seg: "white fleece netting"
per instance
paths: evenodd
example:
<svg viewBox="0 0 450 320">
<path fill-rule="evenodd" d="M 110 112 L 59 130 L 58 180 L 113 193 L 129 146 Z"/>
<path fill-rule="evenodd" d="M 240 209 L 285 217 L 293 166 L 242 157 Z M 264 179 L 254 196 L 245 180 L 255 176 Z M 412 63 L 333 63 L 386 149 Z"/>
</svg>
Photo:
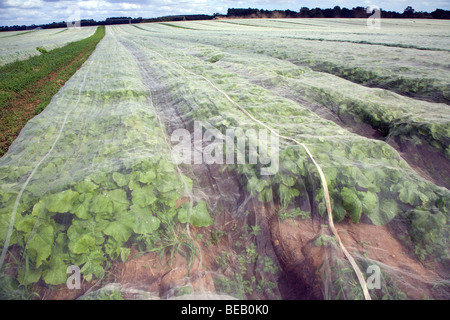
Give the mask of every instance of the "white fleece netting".
<svg viewBox="0 0 450 320">
<path fill-rule="evenodd" d="M 42 53 L 37 49 L 44 49 L 48 51 L 67 45 L 68 43 L 78 41 L 89 37 L 94 34 L 96 27 L 82 27 L 84 28 L 46 29 L 15 32 L 2 32 L 0 35 L 0 65 L 4 65 L 19 60 L 24 60 L 36 55 L 40 55 Z"/>
<path fill-rule="evenodd" d="M 195 297 L 259 299 L 364 299 L 364 286 L 372 299 L 448 299 L 448 215 L 450 195 L 446 179 L 424 179 L 384 140 L 367 138 L 350 129 L 359 116 L 361 126 L 367 125 L 354 96 L 374 97 L 372 108 L 395 108 L 397 118 L 412 119 L 420 107 L 418 101 L 378 89 L 368 89 L 333 76 L 315 72 L 263 54 L 236 54 L 236 50 L 198 43 L 194 39 L 213 39 L 212 34 L 160 25 L 134 26 L 108 27 L 106 36 L 86 63 L 59 92 L 42 114 L 31 120 L 0 162 L 1 193 L 0 240 L 2 244 L 2 294 L 20 293 L 24 286 L 46 298 L 153 298 Z M 441 151 L 444 160 L 449 127 L 445 112 L 438 118 L 438 110 L 448 105 L 428 102 L 423 104 L 429 111 L 421 118 L 423 131 L 414 131 L 414 120 L 407 123 L 413 129 L 388 133 L 388 137 L 401 136 L 401 142 L 417 139 Z M 328 187 L 335 227 L 342 244 L 338 242 L 327 215 L 323 183 L 319 176 L 318 167 L 323 171 Z M 80 267 L 82 278 L 81 289 L 67 289 L 67 266 Z M 340 117 L 328 103 L 332 97 L 351 109 L 346 117 Z M 193 161 L 177 162 L 182 140 L 187 143 Z M 249 163 L 252 152 L 248 146 L 258 141 L 257 164 Z M 208 159 L 221 159 L 219 151 L 235 160 L 230 163 L 208 163 Z M 228 131 L 236 134 L 237 140 L 228 145 L 221 140 Z M 341 84 L 343 90 L 323 82 L 324 78 Z M 269 141 L 251 135 L 266 131 Z M 240 149 L 239 142 L 246 133 L 246 149 Z M 343 247 L 355 261 L 356 268 L 343 253 Z M 380 124 L 392 121 L 381 117 Z M 322 90 L 327 99 L 319 99 Z M 263 176 L 264 168 L 271 174 Z"/>
</svg>

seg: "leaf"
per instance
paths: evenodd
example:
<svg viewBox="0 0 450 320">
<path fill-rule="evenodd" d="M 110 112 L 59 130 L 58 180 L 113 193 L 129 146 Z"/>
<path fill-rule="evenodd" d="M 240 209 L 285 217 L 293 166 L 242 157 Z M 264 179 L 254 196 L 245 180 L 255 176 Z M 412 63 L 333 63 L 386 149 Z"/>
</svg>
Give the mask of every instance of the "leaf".
<svg viewBox="0 0 450 320">
<path fill-rule="evenodd" d="M 384 186 L 386 182 L 385 181 L 387 176 L 385 171 L 381 168 L 378 168 L 374 167 L 376 168 L 372 168 L 369 170 L 365 170 L 364 174 L 370 182 L 372 185 L 372 187 L 368 187 L 369 191 L 376 192 L 380 192 L 380 187 Z"/>
<path fill-rule="evenodd" d="M 378 197 L 375 193 L 369 192 L 360 192 L 359 194 L 361 199 L 363 212 L 370 218 L 370 216 L 377 215 L 379 210 L 379 206 Z"/>
<path fill-rule="evenodd" d="M 402 202 L 407 203 L 413 206 L 416 203 L 417 199 L 417 195 L 416 190 L 409 188 L 402 188 L 399 192 L 399 198 Z"/>
<path fill-rule="evenodd" d="M 369 217 L 372 222 L 376 225 L 379 226 L 379 225 L 383 225 L 391 221 L 397 214 L 399 210 L 396 201 L 392 199 L 389 199 L 385 200 L 381 200 L 380 203 L 378 215 L 373 215 Z"/>
<path fill-rule="evenodd" d="M 133 227 L 133 231 L 138 234 L 146 234 L 151 233 L 157 230 L 160 225 L 160 221 L 157 217 L 153 216 L 152 212 L 148 209 L 137 206 L 133 206 L 130 209 L 130 213 L 134 219 Z"/>
<path fill-rule="evenodd" d="M 202 201 L 201 201 L 193 208 L 193 212 L 191 218 L 191 224 L 197 227 L 206 227 L 212 224 L 214 221 L 209 214 L 208 210 L 207 209 L 206 202 Z"/>
<path fill-rule="evenodd" d="M 37 217 L 38 216 L 43 216 L 43 215 L 46 211 L 46 204 L 45 200 L 41 199 L 33 206 L 32 215 Z"/>
<path fill-rule="evenodd" d="M 104 270 L 102 264 L 105 260 L 104 255 L 101 251 L 96 251 L 91 253 L 86 257 L 86 262 L 80 270 L 84 277 L 87 281 L 91 281 L 93 276 L 97 277 L 98 278 L 102 278 L 104 275 Z"/>
<path fill-rule="evenodd" d="M 95 250 L 95 245 L 96 245 L 94 237 L 88 234 L 84 234 L 80 236 L 73 239 L 71 238 L 69 242 L 69 249 L 72 253 L 77 254 L 84 254 L 89 253 L 94 250 Z"/>
<path fill-rule="evenodd" d="M 107 213 L 111 214 L 113 211 L 113 204 L 111 200 L 107 196 L 103 194 L 101 194 L 94 196 L 92 200 L 90 206 L 90 211 L 94 213 Z"/>
<path fill-rule="evenodd" d="M 161 159 L 157 168 L 157 172 L 160 173 L 175 173 L 175 171 L 173 163 L 163 159 Z"/>
<path fill-rule="evenodd" d="M 362 211 L 362 204 L 358 197 L 356 192 L 354 189 L 350 189 L 346 187 L 344 187 L 341 192 L 342 199 L 344 208 L 349 211 L 349 215 L 352 220 L 354 223 L 358 223 L 360 219 Z"/>
<path fill-rule="evenodd" d="M 98 185 L 94 183 L 90 180 L 88 179 L 86 179 L 80 182 L 75 185 L 74 189 L 81 194 L 86 193 L 93 193 L 98 187 Z"/>
<path fill-rule="evenodd" d="M 28 240 L 26 249 L 31 257 L 32 257 L 36 264 L 36 268 L 39 268 L 44 261 L 50 256 L 52 250 L 54 239 L 54 228 L 50 225 L 47 225 L 39 227 L 37 232 L 32 234 Z"/>
<path fill-rule="evenodd" d="M 292 176 L 286 175 L 281 175 L 281 179 L 284 185 L 288 186 L 286 187 L 290 187 L 294 186 L 295 182 L 296 182 L 296 178 Z"/>
<path fill-rule="evenodd" d="M 113 181 L 112 176 L 112 174 L 108 172 L 99 172 L 90 176 L 90 179 L 92 179 L 94 183 L 98 184 L 100 188 L 104 190 L 109 189 L 113 189 L 117 188 L 117 184 Z M 100 157 L 99 160 L 101 159 Z"/>
<path fill-rule="evenodd" d="M 255 191 L 259 193 L 264 190 L 264 187 L 268 185 L 268 184 L 267 180 L 259 179 L 255 177 L 251 177 L 248 181 L 247 185 L 247 189 L 251 192 L 252 195 L 256 195 Z"/>
<path fill-rule="evenodd" d="M 281 205 L 285 208 L 288 206 L 291 201 L 291 199 L 296 197 L 299 196 L 300 192 L 297 189 L 293 188 L 288 188 L 290 187 L 283 185 L 285 184 L 280 184 L 279 189 L 279 194 Z"/>
<path fill-rule="evenodd" d="M 150 205 L 156 201 L 157 199 L 153 191 L 153 187 L 149 186 L 145 186 L 147 187 L 139 188 L 135 188 L 132 192 L 132 197 L 133 205 L 136 205 L 142 207 L 146 207 Z"/>
<path fill-rule="evenodd" d="M 360 187 L 365 188 L 370 190 L 375 187 L 373 185 L 367 177 L 361 172 L 359 172 L 360 174 L 358 175 L 357 182 Z"/>
<path fill-rule="evenodd" d="M 114 239 L 120 243 L 123 243 L 127 241 L 131 235 L 131 229 L 127 226 L 117 221 L 113 221 L 108 225 L 104 231 L 105 234 L 113 237 Z"/>
<path fill-rule="evenodd" d="M 131 190 L 133 190 L 137 188 L 140 188 L 141 186 L 138 180 L 138 173 L 140 172 L 135 171 L 131 173 L 129 179 L 128 188 Z"/>
<path fill-rule="evenodd" d="M 347 167 L 342 168 L 342 173 L 345 178 L 344 180 L 347 181 L 348 185 L 354 186 L 356 182 L 360 187 L 368 189 L 373 188 L 373 184 L 371 183 L 369 178 L 366 177 L 358 167 L 353 166 L 349 166 Z"/>
<path fill-rule="evenodd" d="M 140 172 L 138 176 L 138 180 L 139 182 L 149 184 L 155 181 L 156 178 L 155 167 L 144 172 Z"/>
<path fill-rule="evenodd" d="M 336 180 L 339 172 L 337 168 L 333 167 L 326 167 L 322 169 L 328 183 L 331 184 Z"/>
<path fill-rule="evenodd" d="M 300 157 L 298 157 L 297 161 L 297 165 L 299 169 L 299 173 L 304 176 L 306 172 L 306 170 L 304 162 L 302 158 Z"/>
<path fill-rule="evenodd" d="M 182 223 L 188 222 L 194 226 L 199 227 L 206 227 L 211 225 L 214 221 L 209 214 L 207 208 L 205 201 L 200 201 L 197 205 L 193 207 L 190 218 L 189 215 L 189 209 L 190 205 L 189 203 L 185 203 L 180 206 L 178 214 L 178 220 Z"/>
<path fill-rule="evenodd" d="M 87 235 L 94 239 L 94 244 L 98 245 L 103 243 L 105 239 L 104 240 L 103 230 L 107 227 L 110 222 L 106 220 L 100 219 L 92 220 L 94 219 L 85 220 L 81 220 L 77 218 L 72 219 L 72 224 L 67 231 L 67 236 L 71 241 L 75 241 L 84 235 Z"/>
<path fill-rule="evenodd" d="M 116 190 L 108 191 L 106 194 L 113 203 L 113 205 L 115 212 L 123 211 L 127 210 L 130 203 L 127 197 L 125 190 L 121 189 L 114 189 Z"/>
<path fill-rule="evenodd" d="M 281 161 L 281 166 L 280 170 L 283 172 L 290 173 L 299 174 L 299 168 L 295 162 L 291 160 L 287 159 Z"/>
<path fill-rule="evenodd" d="M 120 248 L 122 244 L 122 243 L 117 242 L 113 237 L 109 237 L 108 241 L 104 244 L 104 252 L 108 255 L 110 260 L 116 260 L 119 256 L 120 252 Z"/>
<path fill-rule="evenodd" d="M 164 193 L 181 188 L 179 187 L 183 185 L 181 183 L 176 177 L 173 172 L 172 175 L 161 175 L 158 177 L 158 181 L 156 187 L 159 192 Z"/>
<path fill-rule="evenodd" d="M 156 156 L 151 158 L 146 158 L 141 160 L 133 165 L 133 171 L 146 171 L 150 169 L 156 165 L 160 160 L 160 156 Z"/>
<path fill-rule="evenodd" d="M 46 198 L 47 202 L 47 206 L 46 207 L 49 212 L 60 213 L 64 213 L 69 211 L 72 207 L 74 202 L 77 198 L 79 194 L 69 189 L 62 192 L 50 195 Z"/>
<path fill-rule="evenodd" d="M 403 181 L 403 182 L 392 185 L 390 189 L 391 189 L 392 192 L 399 192 L 399 199 L 404 203 L 410 204 L 410 205 L 414 206 L 418 199 L 419 191 L 418 193 L 417 187 L 413 184 Z"/>
<path fill-rule="evenodd" d="M 95 183 L 98 185 L 107 185 L 109 180 L 105 173 L 103 172 L 98 172 L 91 176 L 90 177 L 93 181 Z"/>
<path fill-rule="evenodd" d="M 41 272 L 42 272 L 40 268 L 36 269 L 30 268 L 25 267 L 27 266 L 23 266 L 19 268 L 18 273 L 17 279 L 21 285 L 30 285 L 30 284 L 38 282 L 41 276 Z"/>
<path fill-rule="evenodd" d="M 49 264 L 50 268 L 42 272 L 42 276 L 44 281 L 48 284 L 53 285 L 57 285 L 65 283 L 67 279 L 67 266 L 62 257 L 62 255 L 53 255 L 50 260 Z"/>
<path fill-rule="evenodd" d="M 332 211 L 333 217 L 333 221 L 337 223 L 343 220 L 345 217 L 347 213 L 343 206 L 339 202 L 339 204 L 334 203 L 334 205 Z"/>
<path fill-rule="evenodd" d="M 89 218 L 88 209 L 84 203 L 76 205 L 71 211 L 79 218 L 82 219 L 87 219 Z"/>
<path fill-rule="evenodd" d="M 318 203 L 318 211 L 321 216 L 326 217 L 327 215 L 327 210 L 325 201 L 322 201 Z M 344 213 L 347 214 L 347 212 Z"/>
<path fill-rule="evenodd" d="M 35 225 L 37 219 L 36 217 L 31 215 L 27 215 L 23 217 L 19 215 L 18 216 L 15 225 L 16 230 L 21 231 L 25 233 L 30 233 L 33 228 Z"/>
<path fill-rule="evenodd" d="M 6 219 L 4 216 L 0 215 L 0 242 L 3 246 L 5 240 L 6 240 L 9 229 L 9 219 Z M 10 239 L 10 245 L 16 244 L 17 238 L 17 232 L 13 232 Z"/>
<path fill-rule="evenodd" d="M 112 175 L 113 180 L 114 180 L 119 187 L 123 187 L 129 183 L 129 177 L 125 175 L 118 172 L 114 172 Z"/>
<path fill-rule="evenodd" d="M 389 211 L 385 213 L 380 208 L 379 200 L 377 194 L 369 192 L 365 193 L 361 192 L 360 195 L 363 207 L 363 211 L 368 217 L 372 222 L 372 223 L 376 225 L 380 225 L 384 224 L 391 219 L 391 214 L 389 210 L 394 209 L 389 207 L 389 206 L 393 204 L 389 204 L 385 209 Z M 394 203 L 396 206 L 395 202 Z"/>
<path fill-rule="evenodd" d="M 424 194 L 419 192 L 418 195 L 422 203 L 422 206 L 425 207 L 429 205 L 430 201 L 429 197 L 428 196 Z"/>
<path fill-rule="evenodd" d="M 424 234 L 429 233 L 435 230 L 438 230 L 442 228 L 446 225 L 446 219 L 445 215 L 440 212 L 434 214 L 427 211 L 421 210 L 415 209 L 417 210 L 412 210 L 411 215 L 412 225 L 416 232 L 419 232 L 419 234 Z"/>
<path fill-rule="evenodd" d="M 129 248 L 122 248 L 124 247 L 120 248 L 120 255 L 122 262 L 126 262 L 126 261 L 128 258 L 131 251 L 131 249 Z"/>
<path fill-rule="evenodd" d="M 260 192 L 258 196 L 258 200 L 262 202 L 269 202 L 273 200 L 273 196 L 272 189 L 271 187 L 267 187 L 262 190 L 262 192 Z"/>
</svg>

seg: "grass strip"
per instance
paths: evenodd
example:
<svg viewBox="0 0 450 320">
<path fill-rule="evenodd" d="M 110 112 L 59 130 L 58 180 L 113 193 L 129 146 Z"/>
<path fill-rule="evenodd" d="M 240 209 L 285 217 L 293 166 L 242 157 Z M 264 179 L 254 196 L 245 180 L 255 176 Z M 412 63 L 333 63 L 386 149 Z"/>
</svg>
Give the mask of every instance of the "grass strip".
<svg viewBox="0 0 450 320">
<path fill-rule="evenodd" d="M 83 65 L 105 34 L 105 26 L 100 26 L 92 36 L 82 40 L 70 43 L 66 46 L 49 51 L 22 61 L 17 61 L 0 67 L 0 156 L 4 155 L 12 143 L 29 120 L 44 110 L 52 98 L 72 75 Z"/>
</svg>

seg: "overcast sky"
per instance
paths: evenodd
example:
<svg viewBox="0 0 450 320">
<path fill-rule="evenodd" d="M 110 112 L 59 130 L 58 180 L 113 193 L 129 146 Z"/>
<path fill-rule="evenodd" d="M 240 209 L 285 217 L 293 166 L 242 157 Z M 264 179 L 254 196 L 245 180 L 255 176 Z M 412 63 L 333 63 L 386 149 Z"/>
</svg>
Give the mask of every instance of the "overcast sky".
<svg viewBox="0 0 450 320">
<path fill-rule="evenodd" d="M 80 10 L 81 19 L 88 19 L 103 20 L 108 17 L 121 16 L 141 17 L 148 18 L 168 15 L 189 14 L 212 14 L 216 12 L 225 14 L 228 8 L 248 8 L 292 10 L 297 11 L 302 7 L 316 8 L 331 8 L 337 5 L 349 8 L 360 6 L 365 7 L 369 5 L 375 5 L 385 10 L 401 12 L 408 6 L 412 6 L 417 11 L 433 11 L 437 8 L 450 10 L 450 0 L 425 1 L 421 0 L 313 0 L 184 0 L 140 0 L 136 1 L 120 0 L 91 0 L 87 1 L 49 0 L 0 0 L 0 25 L 23 25 L 38 24 L 74 20 L 70 18 L 76 5 Z"/>
</svg>

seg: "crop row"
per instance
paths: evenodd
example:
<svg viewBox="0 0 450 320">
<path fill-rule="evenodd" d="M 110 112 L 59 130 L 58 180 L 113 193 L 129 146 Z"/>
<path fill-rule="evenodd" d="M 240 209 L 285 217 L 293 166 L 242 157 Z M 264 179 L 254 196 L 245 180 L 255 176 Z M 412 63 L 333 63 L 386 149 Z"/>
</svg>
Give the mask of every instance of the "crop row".
<svg viewBox="0 0 450 320">
<path fill-rule="evenodd" d="M 237 35 L 242 35 L 242 33 L 257 34 L 262 31 L 267 36 L 278 36 L 282 33 L 283 38 L 301 39 L 321 41 L 347 42 L 405 48 L 414 48 L 425 50 L 449 51 L 450 47 L 440 39 L 447 37 L 446 23 L 440 24 L 430 24 L 417 20 L 412 24 L 401 19 L 388 21 L 384 20 L 381 24 L 382 28 L 373 31 L 367 28 L 367 19 L 354 20 L 356 19 L 338 21 L 330 19 L 241 19 L 237 21 L 203 21 L 175 22 L 174 25 L 205 31 L 221 31 L 232 32 Z M 154 25 L 144 25 L 153 30 Z M 330 28 L 334 32 L 329 32 Z"/>
<path fill-rule="evenodd" d="M 40 55 L 43 51 L 47 51 L 67 45 L 68 43 L 78 41 L 90 37 L 95 31 L 97 27 L 84 27 L 80 29 L 70 28 L 72 29 L 48 29 L 16 33 L 14 32 L 3 32 L 0 38 L 0 66 L 20 60 L 24 60 L 34 56 Z"/>
<path fill-rule="evenodd" d="M 165 85 L 180 111 L 192 119 L 206 122 L 220 130 L 228 128 L 261 128 L 229 102 L 222 93 L 214 88 L 203 78 L 190 73 L 205 76 L 236 102 L 257 118 L 283 135 L 289 136 L 306 144 L 321 166 L 326 176 L 332 202 L 334 220 L 338 222 L 348 216 L 357 224 L 363 215 L 377 225 L 387 224 L 396 218 L 409 221 L 407 237 L 414 243 L 416 252 L 423 259 L 429 254 L 444 261 L 449 258 L 445 240 L 448 236 L 448 215 L 450 195 L 448 191 L 420 178 L 406 163 L 393 148 L 383 142 L 367 139 L 348 132 L 332 122 L 321 119 L 307 108 L 276 95 L 260 86 L 254 85 L 235 74 L 202 59 L 184 54 L 196 48 L 180 49 L 169 40 L 163 42 L 143 32 L 130 37 L 123 29 L 122 41 L 136 50 L 145 53 L 149 65 L 158 65 L 153 71 L 156 78 Z M 234 167 L 242 175 L 243 183 L 249 191 L 263 201 L 277 203 L 282 206 L 304 204 L 303 210 L 325 212 L 322 190 L 315 168 L 301 147 L 283 142 L 280 151 L 280 169 L 272 176 L 261 176 L 258 166 L 247 164 Z M 190 71 L 180 70 L 180 65 Z"/>
<path fill-rule="evenodd" d="M 168 31 L 164 37 L 212 45 L 225 49 L 266 55 L 292 62 L 298 65 L 311 67 L 316 71 L 326 72 L 368 86 L 386 88 L 401 94 L 425 99 L 431 101 L 448 103 L 450 95 L 448 88 L 448 67 L 444 62 L 450 53 L 446 51 L 420 50 L 411 48 L 399 48 L 380 45 L 346 42 L 336 43 L 328 41 L 300 39 L 305 35 L 303 30 L 286 31 L 280 28 L 278 32 L 271 30 L 267 31 L 263 28 L 245 28 L 236 26 L 234 32 L 215 30 L 203 30 L 200 37 L 198 32 L 182 32 L 175 30 Z M 142 28 L 153 30 L 153 26 L 142 26 Z M 347 31 L 351 35 L 353 31 Z M 405 38 L 399 36 L 399 40 Z M 219 31 L 220 37 L 216 36 Z"/>
<path fill-rule="evenodd" d="M 173 237 L 182 238 L 173 231 L 178 221 L 189 222 L 196 226 L 205 226 L 213 223 L 204 201 L 198 201 L 191 211 L 188 204 L 177 207 L 176 201 L 192 189 L 192 181 L 178 171 L 172 160 L 164 127 L 158 120 L 141 79 L 136 64 L 125 49 L 119 45 L 112 35 L 107 35 L 87 62 L 55 97 L 46 110 L 28 123 L 0 163 L 0 239 L 4 251 L 20 252 L 17 265 L 9 258 L 4 266 L 17 267 L 17 280 L 25 285 L 43 280 L 48 284 L 57 285 L 67 282 L 67 265 L 78 265 L 85 279 L 102 278 L 107 268 L 118 259 L 125 261 L 130 253 L 130 244 L 135 244 L 142 250 L 165 250 L 178 243 L 177 249 L 184 250 L 182 244 L 175 241 Z M 14 226 L 9 235 L 10 223 Z"/>
<path fill-rule="evenodd" d="M 445 113 L 446 105 L 416 100 L 398 95 L 382 89 L 367 88 L 326 73 L 313 72 L 307 67 L 300 67 L 288 62 L 259 55 L 240 55 L 222 51 L 214 47 L 207 46 L 201 47 L 197 45 L 193 54 L 207 61 L 212 62 L 247 79 L 252 82 L 263 86 L 278 94 L 298 101 L 307 106 L 319 105 L 332 111 L 338 123 L 342 123 L 352 131 L 361 123 L 365 123 L 379 134 L 398 142 L 402 149 L 406 146 L 427 146 L 429 150 L 445 159 L 450 159 L 450 117 Z M 444 186 L 450 186 L 447 169 L 438 161 L 428 173 L 438 179 L 444 181 Z M 433 162 L 436 156 L 432 156 L 429 162 Z M 430 154 L 421 154 L 422 157 Z"/>
</svg>

